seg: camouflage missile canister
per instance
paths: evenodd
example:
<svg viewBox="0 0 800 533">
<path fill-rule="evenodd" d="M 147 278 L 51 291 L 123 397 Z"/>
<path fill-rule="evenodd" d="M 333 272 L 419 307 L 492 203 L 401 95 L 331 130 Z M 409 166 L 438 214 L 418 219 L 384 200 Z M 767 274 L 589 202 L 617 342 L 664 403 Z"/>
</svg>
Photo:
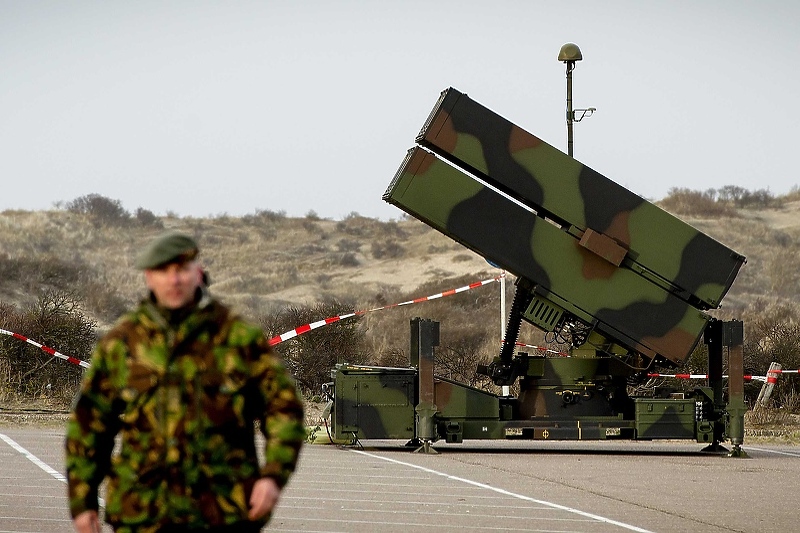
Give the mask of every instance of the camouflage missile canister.
<svg viewBox="0 0 800 533">
<path fill-rule="evenodd" d="M 383 198 L 512 273 L 533 283 L 536 296 L 550 310 L 567 313 L 648 357 L 661 356 L 678 364 L 687 358 L 699 340 L 710 317 L 702 311 L 718 307 L 746 258 L 527 132 L 452 88 L 444 91 L 416 140 L 420 146 L 411 149 Z"/>
</svg>

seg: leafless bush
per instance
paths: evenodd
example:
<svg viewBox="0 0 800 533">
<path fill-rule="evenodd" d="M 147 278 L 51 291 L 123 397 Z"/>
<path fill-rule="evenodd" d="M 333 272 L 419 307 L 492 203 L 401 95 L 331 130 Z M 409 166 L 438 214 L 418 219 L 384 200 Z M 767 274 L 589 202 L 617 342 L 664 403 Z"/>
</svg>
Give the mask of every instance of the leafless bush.
<svg viewBox="0 0 800 533">
<path fill-rule="evenodd" d="M 760 190 L 751 191 L 745 190 L 739 198 L 734 202 L 737 207 L 746 208 L 756 208 L 781 207 L 782 203 L 782 199 L 776 197 L 767 189 L 758 189 Z"/>
<path fill-rule="evenodd" d="M 404 240 L 408 238 L 409 236 L 408 232 L 403 229 L 396 221 L 391 221 L 387 222 L 379 223 L 380 225 L 376 228 L 376 232 L 378 231 L 383 235 L 381 236 L 377 235 L 375 236 L 383 239 L 395 239 Z"/>
<path fill-rule="evenodd" d="M 745 374 L 765 376 L 771 362 L 780 363 L 784 369 L 800 369 L 800 308 L 794 303 L 773 303 L 759 299 L 752 303 L 744 311 L 741 317 L 744 324 L 745 337 L 743 347 L 744 369 Z M 785 409 L 790 412 L 800 409 L 800 383 L 794 374 L 782 374 L 775 386 L 772 397 L 773 405 Z M 681 372 L 696 374 L 708 374 L 708 346 L 700 342 L 691 355 L 681 367 Z M 762 386 L 760 381 L 745 382 L 745 400 L 748 405 L 754 404 Z M 698 384 L 687 380 L 670 380 L 669 385 L 679 389 L 693 389 Z M 724 373 L 727 373 L 727 356 L 724 358 Z"/>
<path fill-rule="evenodd" d="M 367 235 L 368 231 L 364 224 L 360 223 L 359 216 L 360 215 L 351 213 L 350 215 L 336 224 L 336 230 L 349 235 L 363 237 Z"/>
<path fill-rule="evenodd" d="M 355 252 L 359 251 L 361 246 L 361 242 L 355 240 L 343 238 L 338 241 L 336 245 L 338 250 L 342 252 Z"/>
<path fill-rule="evenodd" d="M 787 411 L 792 413 L 796 413 L 800 412 L 800 392 L 798 392 L 797 388 L 791 388 L 788 392 L 784 393 L 779 396 L 778 403 Z"/>
<path fill-rule="evenodd" d="M 308 332 L 278 344 L 275 349 L 282 355 L 297 381 L 299 388 L 308 396 L 319 394 L 322 385 L 330 380 L 330 373 L 335 364 L 345 362 L 362 365 L 366 360 L 365 333 L 360 326 L 360 317 L 351 317 Z M 306 307 L 290 307 L 270 317 L 262 317 L 259 322 L 271 338 L 307 324 L 354 311 L 353 305 L 335 301 L 331 301 Z"/>
<path fill-rule="evenodd" d="M 134 216 L 139 223 L 143 226 L 148 227 L 163 228 L 164 226 L 162 221 L 152 211 L 139 207 L 134 211 Z"/>
<path fill-rule="evenodd" d="M 499 293 L 487 287 L 441 299 L 425 302 L 418 305 L 398 308 L 386 313 L 369 314 L 364 318 L 369 334 L 368 340 L 370 347 L 371 363 L 388 366 L 407 366 L 411 318 L 422 317 L 440 322 L 440 344 L 434 351 L 435 373 L 486 389 L 491 389 L 492 385 L 476 372 L 478 364 L 487 364 L 499 351 Z M 447 288 L 456 288 L 475 280 L 471 277 L 459 277 L 440 280 L 424 284 L 409 293 L 398 293 L 392 289 L 390 296 L 392 301 L 406 301 L 418 296 L 438 293 Z M 387 296 L 379 293 L 376 297 L 381 305 L 387 304 Z"/>
<path fill-rule="evenodd" d="M 665 209 L 671 212 L 678 214 L 715 217 L 732 217 L 737 216 L 736 210 L 726 203 L 715 200 L 713 191 L 700 192 L 684 188 L 671 188 L 667 197 L 658 203 Z"/>
<path fill-rule="evenodd" d="M 401 367 L 408 367 L 410 362 L 408 354 L 403 350 L 398 347 L 388 349 L 388 350 L 378 355 L 375 361 L 379 366 L 394 367 L 396 368 Z"/>
<path fill-rule="evenodd" d="M 388 241 L 374 241 L 371 246 L 371 253 L 374 259 L 396 259 L 402 257 L 405 253 L 405 248 L 393 240 Z"/>
<path fill-rule="evenodd" d="M 307 218 L 302 221 L 301 225 L 307 232 L 312 234 L 316 234 L 320 232 L 320 225 L 316 221 L 320 219 Z"/>
<path fill-rule="evenodd" d="M 488 384 L 488 377 L 477 373 L 478 365 L 486 361 L 486 337 L 484 332 L 477 330 L 466 330 L 454 335 L 435 351 L 435 374 L 476 387 L 482 384 Z"/>
<path fill-rule="evenodd" d="M 719 189 L 709 189 L 705 191 L 697 191 L 684 188 L 674 188 L 670 189 L 667 197 L 660 202 L 664 208 L 675 213 L 698 216 L 717 217 L 725 216 L 729 217 L 738 216 L 732 207 L 751 209 L 780 208 L 790 197 L 777 197 L 767 189 L 760 189 L 751 191 L 739 186 L 727 185 Z"/>
<path fill-rule="evenodd" d="M 130 224 L 131 220 L 131 216 L 129 212 L 125 210 L 119 200 L 115 200 L 96 194 L 89 194 L 67 202 L 65 206 L 68 211 L 75 213 L 89 215 L 97 225 L 122 226 L 126 226 Z"/>
<path fill-rule="evenodd" d="M 0 322 L 3 329 L 17 333 L 58 351 L 81 360 L 88 360 L 96 338 L 95 333 L 96 324 L 84 314 L 80 301 L 74 293 L 52 290 L 44 290 L 36 303 L 21 311 L 9 305 L 3 306 Z M 18 339 L 3 336 L 0 340 L 0 358 L 7 373 L 7 385 L 14 393 L 17 400 L 51 401 L 63 407 L 67 406 L 76 392 L 82 377 L 82 368 L 62 360 Z"/>
<path fill-rule="evenodd" d="M 256 229 L 259 235 L 266 240 L 274 240 L 278 237 L 278 233 L 285 224 L 287 220 L 286 211 L 257 210 L 253 215 L 244 215 L 241 219 L 243 223 Z"/>
<path fill-rule="evenodd" d="M 274 211 L 267 209 L 262 210 L 256 210 L 254 215 L 246 215 L 242 217 L 243 222 L 256 223 L 260 223 L 264 221 L 273 222 L 282 222 L 286 220 L 287 216 L 285 210 Z"/>
<path fill-rule="evenodd" d="M 348 252 L 343 254 L 339 257 L 337 262 L 339 266 L 348 267 L 356 267 L 360 265 L 360 262 L 355 254 L 351 252 Z"/>
<path fill-rule="evenodd" d="M 746 326 L 744 350 L 745 356 L 745 368 L 757 375 L 764 375 L 772 361 L 780 363 L 784 369 L 800 369 L 800 308 L 793 303 L 767 304 L 761 301 L 750 308 L 745 321 Z M 793 374 L 785 374 L 780 377 L 773 392 L 773 397 L 782 402 L 795 397 L 800 385 Z M 796 401 L 786 406 L 794 409 Z M 779 402 L 778 406 L 784 406 Z"/>
</svg>

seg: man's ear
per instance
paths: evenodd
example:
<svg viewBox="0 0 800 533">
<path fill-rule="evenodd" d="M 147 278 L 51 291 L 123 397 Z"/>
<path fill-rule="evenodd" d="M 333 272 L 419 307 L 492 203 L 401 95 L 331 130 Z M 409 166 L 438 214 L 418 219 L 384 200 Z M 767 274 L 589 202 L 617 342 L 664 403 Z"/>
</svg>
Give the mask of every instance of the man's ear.
<svg viewBox="0 0 800 533">
<path fill-rule="evenodd" d="M 199 262 L 194 264 L 196 264 L 195 274 L 196 276 L 196 284 L 201 287 L 204 283 L 204 268 Z"/>
<path fill-rule="evenodd" d="M 144 270 L 144 274 L 145 284 L 148 290 L 152 290 L 151 279 L 151 271 L 149 270 Z"/>
</svg>

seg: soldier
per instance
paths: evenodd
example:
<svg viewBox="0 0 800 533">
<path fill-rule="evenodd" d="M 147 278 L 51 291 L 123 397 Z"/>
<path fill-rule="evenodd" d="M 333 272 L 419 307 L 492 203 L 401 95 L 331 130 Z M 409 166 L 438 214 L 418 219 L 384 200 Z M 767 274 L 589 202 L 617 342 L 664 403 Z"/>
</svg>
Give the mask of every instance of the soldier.
<svg viewBox="0 0 800 533">
<path fill-rule="evenodd" d="M 123 316 L 109 333 L 99 341 L 68 424 L 66 442 L 66 461 L 70 510 L 76 531 L 97 533 L 101 528 L 98 512 L 98 487 L 107 476 L 106 519 L 118 533 L 183 532 L 258 532 L 268 520 L 282 490 L 294 470 L 304 435 L 303 408 L 292 378 L 259 329 L 241 319 L 209 295 L 197 258 L 198 248 L 192 237 L 172 232 L 158 237 L 140 254 L 135 265 L 143 271 L 149 295 L 137 308 Z M 254 431 L 256 419 L 265 438 L 265 464 L 258 465 Z M 112 457 L 116 434 L 120 434 L 119 452 Z"/>
</svg>

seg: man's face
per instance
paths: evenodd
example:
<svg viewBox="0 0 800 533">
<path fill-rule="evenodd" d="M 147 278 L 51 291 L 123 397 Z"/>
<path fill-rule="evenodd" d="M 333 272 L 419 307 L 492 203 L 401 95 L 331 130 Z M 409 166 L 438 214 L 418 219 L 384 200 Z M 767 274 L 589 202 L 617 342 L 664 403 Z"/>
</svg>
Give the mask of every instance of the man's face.
<svg viewBox="0 0 800 533">
<path fill-rule="evenodd" d="M 167 309 L 178 309 L 188 304 L 193 300 L 196 289 L 200 286 L 202 278 L 201 268 L 196 261 L 186 261 L 178 263 L 169 263 L 159 267 L 145 270 L 145 278 L 147 286 L 153 293 L 158 304 Z"/>
</svg>

